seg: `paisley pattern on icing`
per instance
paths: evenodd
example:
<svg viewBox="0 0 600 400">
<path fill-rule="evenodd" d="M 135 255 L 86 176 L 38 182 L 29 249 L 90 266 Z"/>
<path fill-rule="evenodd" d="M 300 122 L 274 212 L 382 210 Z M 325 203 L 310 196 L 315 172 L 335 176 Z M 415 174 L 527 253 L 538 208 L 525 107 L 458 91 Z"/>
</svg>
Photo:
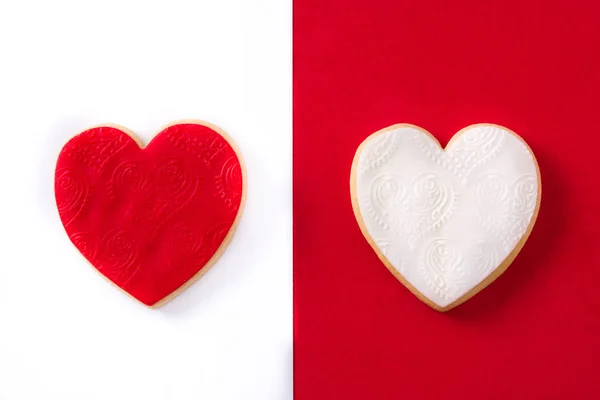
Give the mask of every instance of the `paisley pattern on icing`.
<svg viewBox="0 0 600 400">
<path fill-rule="evenodd" d="M 148 177 L 145 175 L 145 171 L 138 163 L 130 161 L 124 161 L 116 166 L 109 180 L 106 185 L 107 194 L 114 199 L 121 190 L 126 190 L 142 198 L 148 198 L 150 194 L 151 188 L 148 181 Z"/>
<path fill-rule="evenodd" d="M 171 220 L 173 216 L 185 207 L 195 196 L 198 189 L 202 184 L 204 177 L 187 170 L 185 161 L 178 159 L 168 159 L 159 164 L 156 170 L 156 180 L 155 180 L 157 195 L 155 204 L 153 208 L 155 215 L 156 225 L 153 232 L 154 234 L 164 224 Z"/>
<path fill-rule="evenodd" d="M 82 232 L 78 232 L 70 235 L 70 239 L 79 250 L 86 259 L 88 259 L 91 263 L 95 263 L 99 251 L 98 247 L 99 243 L 98 239 L 95 235 L 88 233 Z"/>
<path fill-rule="evenodd" d="M 64 194 L 57 203 L 59 214 L 65 226 L 69 226 L 80 214 L 83 210 L 86 202 L 89 196 L 90 187 L 85 175 L 78 172 L 77 170 L 64 168 L 56 171 L 55 186 L 55 191 L 59 191 Z"/>
<path fill-rule="evenodd" d="M 225 161 L 219 174 L 216 178 L 216 184 L 221 198 L 228 207 L 235 207 L 235 204 L 239 203 L 240 199 L 238 195 L 242 194 L 230 189 L 240 186 L 242 182 L 242 174 L 240 165 L 236 157 L 232 157 Z"/>
<path fill-rule="evenodd" d="M 377 223 L 384 229 L 394 233 L 406 239 L 411 247 L 422 236 L 441 227 L 446 220 L 451 217 L 456 199 L 456 192 L 450 183 L 442 180 L 440 176 L 434 173 L 422 173 L 411 179 L 406 179 L 401 176 L 392 174 L 383 174 L 376 177 L 371 184 L 370 195 L 366 203 L 367 209 Z"/>
<path fill-rule="evenodd" d="M 514 196 L 511 201 L 511 210 L 516 214 L 525 218 L 532 213 L 535 208 L 537 199 L 537 177 L 531 174 L 522 175 L 514 181 L 513 186 L 514 190 L 513 195 Z"/>
<path fill-rule="evenodd" d="M 181 284 L 193 277 L 192 271 L 179 267 L 182 265 L 191 265 L 200 268 L 208 262 L 212 255 L 210 249 L 212 245 L 205 242 L 207 237 L 211 237 L 211 235 L 200 231 L 193 225 L 184 222 L 169 229 L 168 234 L 168 245 L 173 255 L 168 261 L 173 279 Z"/>
<path fill-rule="evenodd" d="M 425 155 L 434 163 L 453 173 L 457 177 L 464 181 L 473 170 L 482 165 L 494 159 L 501 151 L 505 141 L 504 131 L 498 127 L 492 126 L 482 126 L 477 129 L 473 129 L 463 132 L 452 145 L 452 151 L 444 151 L 434 139 L 425 134 L 414 129 L 405 135 L 416 141 L 421 152 Z"/>
<path fill-rule="evenodd" d="M 521 175 L 511 183 L 502 174 L 496 173 L 482 175 L 476 183 L 477 215 L 478 222 L 500 241 L 505 250 L 510 251 L 524 234 L 535 209 L 537 200 L 537 179 L 535 175 L 529 174 Z"/>
<path fill-rule="evenodd" d="M 59 157 L 55 174 L 55 195 L 60 218 L 72 242 L 94 267 L 109 279 L 145 304 L 152 305 L 169 295 L 202 269 L 218 250 L 236 221 L 243 199 L 243 180 L 241 163 L 234 149 L 221 134 L 209 127 L 193 123 L 184 123 L 166 128 L 143 149 L 126 133 L 116 128 L 108 127 L 92 128 L 71 139 L 64 147 Z"/>
<path fill-rule="evenodd" d="M 438 175 L 434 173 L 423 173 L 416 176 L 412 182 L 411 189 L 411 199 L 412 211 L 409 217 L 414 227 L 408 232 L 411 239 L 410 245 L 413 247 L 415 241 L 419 240 L 425 234 L 436 231 L 449 219 L 456 205 L 457 195 L 455 190 L 449 181 L 445 181 Z"/>
<path fill-rule="evenodd" d="M 355 200 L 364 225 L 378 250 L 409 283 L 438 306 L 444 307 L 458 299 L 491 274 L 513 250 L 528 230 L 537 206 L 539 192 L 537 167 L 531 153 L 519 138 L 501 127 L 489 125 L 478 125 L 466 129 L 453 139 L 445 151 L 430 135 L 413 126 L 402 126 L 379 133 L 364 143 L 356 161 Z"/>
<path fill-rule="evenodd" d="M 175 126 L 170 129 L 166 133 L 167 139 L 174 145 L 181 150 L 192 154 L 202 161 L 207 166 L 212 166 L 213 162 L 225 153 L 231 154 L 231 147 L 222 137 L 211 137 L 207 136 L 201 137 L 193 137 L 186 135 L 183 128 Z"/>
<path fill-rule="evenodd" d="M 114 131 L 119 130 L 111 127 L 99 127 L 86 131 L 80 135 L 86 138 L 85 143 L 77 143 L 70 141 L 64 147 L 62 152 L 80 163 L 92 168 L 98 173 L 102 173 L 106 164 L 115 156 L 130 145 L 131 138 L 120 135 L 115 135 Z"/>
<path fill-rule="evenodd" d="M 426 246 L 421 259 L 420 270 L 426 283 L 434 290 L 437 295 L 448 301 L 452 298 L 466 285 L 466 273 L 463 254 L 454 240 L 445 238 L 433 238 Z"/>
<path fill-rule="evenodd" d="M 211 239 L 211 247 L 218 247 L 223 240 L 228 234 L 231 227 L 231 222 L 222 222 L 217 224 L 216 224 L 214 228 L 210 231 L 209 236 Z"/>
<path fill-rule="evenodd" d="M 371 186 L 366 204 L 368 211 L 378 224 L 384 229 L 388 231 L 394 230 L 400 232 L 400 226 L 397 219 L 394 220 L 393 211 L 397 209 L 399 214 L 406 214 L 409 209 L 409 205 L 406 200 L 407 190 L 400 182 L 401 178 L 391 174 L 385 174 L 376 177 L 371 183 Z"/>
<path fill-rule="evenodd" d="M 465 178 L 474 170 L 478 167 L 494 159 L 502 149 L 506 138 L 505 132 L 497 127 L 493 126 L 483 126 L 477 129 L 471 129 L 461 134 L 452 147 L 452 151 L 446 153 L 448 158 L 451 160 L 456 170 L 457 175 L 461 178 Z"/>
<path fill-rule="evenodd" d="M 381 135 L 373 139 L 373 143 L 371 145 L 371 150 L 366 157 L 363 168 L 363 171 L 368 171 L 378 167 L 386 163 L 396 150 L 398 146 L 398 137 L 392 136 Z"/>
<path fill-rule="evenodd" d="M 102 246 L 101 251 L 96 259 L 98 263 L 98 270 L 100 271 L 111 280 L 121 282 L 122 287 L 126 286 L 128 281 L 132 278 L 138 268 L 137 260 L 139 255 L 139 246 L 132 233 L 124 229 L 116 228 L 107 233 L 102 240 Z"/>
</svg>

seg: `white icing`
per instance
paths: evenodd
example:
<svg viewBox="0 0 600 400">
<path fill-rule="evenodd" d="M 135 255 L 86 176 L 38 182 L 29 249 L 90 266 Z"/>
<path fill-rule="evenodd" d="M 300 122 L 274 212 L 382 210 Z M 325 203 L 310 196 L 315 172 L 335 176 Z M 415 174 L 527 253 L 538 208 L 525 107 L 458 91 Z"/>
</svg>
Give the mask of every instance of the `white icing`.
<svg viewBox="0 0 600 400">
<path fill-rule="evenodd" d="M 539 183 L 538 171 L 534 157 L 521 139 L 502 127 L 486 124 L 467 127 L 453 139 L 445 151 L 439 145 L 429 134 L 414 126 L 400 125 L 376 134 L 367 139 L 357 157 L 353 197 L 359 210 L 363 225 L 377 250 L 399 274 L 419 292 L 440 308 L 446 307 L 466 294 L 504 262 L 527 232 L 538 205 Z"/>
</svg>

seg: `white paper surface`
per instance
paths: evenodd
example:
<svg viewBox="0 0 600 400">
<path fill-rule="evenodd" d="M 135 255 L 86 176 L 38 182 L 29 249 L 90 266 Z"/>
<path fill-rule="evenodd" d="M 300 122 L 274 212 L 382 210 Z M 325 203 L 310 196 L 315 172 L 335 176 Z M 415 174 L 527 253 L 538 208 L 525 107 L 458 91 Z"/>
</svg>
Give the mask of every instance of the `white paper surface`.
<svg viewBox="0 0 600 400">
<path fill-rule="evenodd" d="M 0 179 L 2 190 L 0 212 L 0 400 L 45 400 L 286 399 L 292 398 L 291 77 L 291 0 L 122 1 L 63 1 L 9 1 L 0 4 L 0 138 Z M 204 119 L 224 129 L 240 147 L 248 171 L 248 193 L 244 214 L 231 244 L 216 265 L 199 281 L 162 309 L 150 310 L 122 294 L 90 267 L 70 242 L 60 223 L 53 196 L 54 163 L 63 144 L 73 135 L 90 126 L 112 122 L 128 127 L 147 142 L 165 123 L 184 118 Z"/>
</svg>

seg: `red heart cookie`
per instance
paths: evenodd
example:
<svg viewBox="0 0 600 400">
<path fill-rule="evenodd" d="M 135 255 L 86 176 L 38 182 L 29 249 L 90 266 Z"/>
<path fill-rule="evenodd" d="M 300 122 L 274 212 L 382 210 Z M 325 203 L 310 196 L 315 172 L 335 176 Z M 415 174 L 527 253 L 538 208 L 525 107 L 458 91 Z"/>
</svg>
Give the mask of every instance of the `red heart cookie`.
<svg viewBox="0 0 600 400">
<path fill-rule="evenodd" d="M 177 295 L 209 269 L 223 252 L 233 235 L 241 214 L 245 197 L 245 174 L 240 155 L 231 141 L 221 130 L 204 122 L 184 121 L 166 127 L 143 149 L 132 133 L 121 127 L 102 126 L 89 129 L 72 138 L 63 148 L 58 159 L 55 174 L 55 195 L 60 218 L 70 239 L 77 248 L 100 273 L 136 299 L 149 306 L 159 306 Z"/>
</svg>

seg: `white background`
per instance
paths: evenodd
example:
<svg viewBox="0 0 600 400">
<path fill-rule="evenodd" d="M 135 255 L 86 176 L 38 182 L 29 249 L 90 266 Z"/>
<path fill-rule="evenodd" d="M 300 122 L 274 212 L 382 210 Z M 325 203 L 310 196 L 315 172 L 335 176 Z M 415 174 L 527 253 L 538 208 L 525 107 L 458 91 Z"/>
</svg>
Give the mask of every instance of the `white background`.
<svg viewBox="0 0 600 400">
<path fill-rule="evenodd" d="M 290 399 L 292 395 L 291 78 L 291 0 L 101 1 L 0 1 L 0 245 L 0 400 L 151 400 Z M 235 140 L 244 157 L 248 175 L 247 205 L 237 231 L 225 254 L 203 278 L 170 303 L 158 310 L 148 309 L 124 295 L 92 269 L 69 241 L 58 218 L 53 195 L 54 164 L 60 149 L 71 136 L 92 125 L 111 122 L 127 126 L 147 142 L 163 125 L 181 118 L 203 119 L 221 127 Z"/>
</svg>

